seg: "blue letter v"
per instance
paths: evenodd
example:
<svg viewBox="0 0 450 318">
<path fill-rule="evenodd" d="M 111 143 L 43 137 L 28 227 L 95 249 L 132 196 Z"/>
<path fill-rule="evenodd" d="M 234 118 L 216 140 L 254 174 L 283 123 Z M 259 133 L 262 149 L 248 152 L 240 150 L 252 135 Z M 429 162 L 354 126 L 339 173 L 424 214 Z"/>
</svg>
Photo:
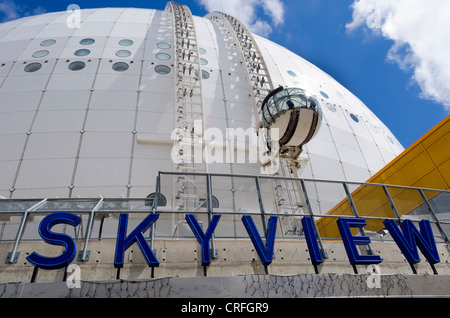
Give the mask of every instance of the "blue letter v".
<svg viewBox="0 0 450 318">
<path fill-rule="evenodd" d="M 245 215 L 241 218 L 244 225 L 261 260 L 264 265 L 270 265 L 272 261 L 274 248 L 275 238 L 277 223 L 277 216 L 271 216 L 268 223 L 268 227 L 266 235 L 266 245 L 264 244 L 251 216 Z"/>
</svg>

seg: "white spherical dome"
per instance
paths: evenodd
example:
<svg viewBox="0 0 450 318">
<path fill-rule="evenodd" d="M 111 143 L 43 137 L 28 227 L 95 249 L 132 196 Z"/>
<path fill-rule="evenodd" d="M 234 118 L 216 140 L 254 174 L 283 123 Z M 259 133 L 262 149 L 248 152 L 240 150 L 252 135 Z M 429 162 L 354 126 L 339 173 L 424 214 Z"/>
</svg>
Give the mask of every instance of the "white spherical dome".
<svg viewBox="0 0 450 318">
<path fill-rule="evenodd" d="M 177 67 L 175 59 L 174 30 L 172 14 L 166 11 L 141 9 L 106 8 L 81 10 L 81 28 L 69 28 L 66 22 L 71 12 L 48 13 L 0 24 L 0 179 L 0 195 L 6 198 L 51 197 L 94 197 L 100 194 L 107 197 L 145 197 L 155 189 L 155 181 L 158 171 L 174 171 L 174 163 L 170 160 L 173 143 L 170 136 L 176 127 L 175 90 Z M 300 177 L 338 180 L 365 181 L 402 151 L 402 147 L 386 126 L 356 97 L 327 74 L 294 53 L 264 38 L 254 35 L 275 86 L 305 88 L 321 102 L 323 114 L 322 125 L 316 137 L 304 147 Z M 239 46 L 211 18 L 194 16 L 194 21 L 200 56 L 204 129 L 217 128 L 224 132 L 228 128 L 253 128 L 255 123 L 249 82 Z M 208 172 L 259 174 L 259 164 L 237 164 L 210 164 Z"/>
</svg>

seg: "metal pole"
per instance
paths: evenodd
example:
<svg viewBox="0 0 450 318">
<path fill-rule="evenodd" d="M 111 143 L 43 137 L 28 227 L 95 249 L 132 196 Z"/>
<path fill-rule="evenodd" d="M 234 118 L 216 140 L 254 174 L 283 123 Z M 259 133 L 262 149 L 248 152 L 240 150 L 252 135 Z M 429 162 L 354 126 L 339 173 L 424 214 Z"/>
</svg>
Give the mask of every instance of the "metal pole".
<svg viewBox="0 0 450 318">
<path fill-rule="evenodd" d="M 437 224 L 437 226 L 441 234 L 448 246 L 450 246 L 450 242 L 449 238 L 446 233 L 444 229 L 440 223 L 438 218 L 437 217 L 433 207 L 432 206 L 425 195 L 422 189 L 419 189 L 420 194 L 424 202 L 427 206 L 434 220 Z"/>
<path fill-rule="evenodd" d="M 20 224 L 19 229 L 17 234 L 12 252 L 8 253 L 7 262 L 8 263 L 13 264 L 17 263 L 16 257 L 17 249 L 19 243 L 23 235 L 26 225 L 29 213 L 37 209 L 41 206 L 47 202 L 47 199 L 43 199 L 25 211 Z"/>
<path fill-rule="evenodd" d="M 80 260 L 83 261 L 88 261 L 89 259 L 88 252 L 87 247 L 88 249 L 88 243 L 92 233 L 93 224 L 95 216 L 95 212 L 98 211 L 98 210 L 103 203 L 104 199 L 102 196 L 101 198 L 97 203 L 93 209 L 91 211 L 89 218 L 87 230 L 84 247 L 82 253 Z"/>
<path fill-rule="evenodd" d="M 300 181 L 303 194 L 305 201 L 305 203 L 309 213 L 313 219 L 313 224 L 316 235 L 321 251 L 322 257 L 326 259 L 328 258 L 328 254 L 326 250 L 323 246 L 323 245 L 316 222 L 314 220 L 314 214 L 312 210 L 312 209 L 306 189 L 305 184 L 303 179 L 300 180 Z"/>
<path fill-rule="evenodd" d="M 348 186 L 346 182 L 344 182 L 342 183 L 348 199 L 352 212 L 355 217 L 360 218 L 360 217 L 357 211 L 356 206 L 354 202 L 350 192 Z M 375 255 L 370 245 L 367 245 L 368 249 L 370 255 Z M 364 228 L 360 228 L 360 232 L 362 236 L 366 236 Z"/>
<path fill-rule="evenodd" d="M 383 185 L 382 187 L 384 191 L 390 205 L 396 218 L 397 218 L 399 225 L 401 225 L 401 219 L 400 215 L 397 210 L 395 206 L 394 202 L 390 194 L 386 185 Z"/>
<path fill-rule="evenodd" d="M 257 175 L 255 178 L 257 192 L 260 209 L 261 214 L 262 222 L 264 233 L 265 236 L 267 232 L 266 218 L 265 211 L 262 199 L 261 188 L 259 178 Z"/>
<path fill-rule="evenodd" d="M 155 214 L 157 210 L 158 200 L 159 202 L 160 184 L 160 176 L 158 175 L 156 179 L 156 194 L 154 199 L 152 203 L 152 214 Z M 150 240 L 151 238 L 150 247 L 153 252 L 153 246 L 155 234 L 155 223 L 153 223 L 151 227 L 150 234 Z"/>
<path fill-rule="evenodd" d="M 210 223 L 211 223 L 213 215 L 212 194 L 212 182 L 211 175 L 207 173 L 206 177 L 207 193 L 207 200 L 208 220 L 208 227 Z M 212 253 L 211 254 L 213 259 L 217 259 L 217 254 L 215 248 L 214 233 L 211 238 L 211 249 Z"/>
</svg>

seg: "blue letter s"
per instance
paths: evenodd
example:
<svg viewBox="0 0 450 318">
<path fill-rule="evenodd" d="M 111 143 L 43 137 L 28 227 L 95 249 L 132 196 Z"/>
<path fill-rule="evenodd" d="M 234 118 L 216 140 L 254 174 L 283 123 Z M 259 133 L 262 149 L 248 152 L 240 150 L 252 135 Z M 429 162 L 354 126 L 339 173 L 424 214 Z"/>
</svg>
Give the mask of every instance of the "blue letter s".
<svg viewBox="0 0 450 318">
<path fill-rule="evenodd" d="M 39 268 L 48 269 L 57 269 L 66 267 L 74 260 L 76 253 L 76 248 L 74 240 L 69 235 L 54 233 L 50 231 L 53 226 L 59 224 L 67 224 L 76 227 L 81 223 L 81 218 L 78 216 L 71 213 L 63 212 L 58 212 L 46 216 L 41 222 L 39 226 L 39 233 L 46 243 L 53 245 L 65 246 L 65 251 L 60 256 L 54 257 L 48 257 L 42 256 L 34 252 L 26 258 L 30 262 Z"/>
</svg>

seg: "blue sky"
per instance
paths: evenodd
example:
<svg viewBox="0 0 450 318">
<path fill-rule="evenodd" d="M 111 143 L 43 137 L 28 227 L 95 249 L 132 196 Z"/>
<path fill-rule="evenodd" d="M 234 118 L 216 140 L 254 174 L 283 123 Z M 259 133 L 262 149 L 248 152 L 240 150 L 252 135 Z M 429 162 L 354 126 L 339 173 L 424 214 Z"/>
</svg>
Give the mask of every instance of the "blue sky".
<svg viewBox="0 0 450 318">
<path fill-rule="evenodd" d="M 265 0 L 179 0 L 184 4 L 188 5 L 194 15 L 203 16 L 212 10 L 227 11 L 242 20 L 254 31 L 287 48 L 306 59 L 328 73 L 357 96 L 389 127 L 405 148 L 410 145 L 450 113 L 449 82 L 450 65 L 445 61 L 450 54 L 450 37 L 450 33 L 439 28 L 441 23 L 446 24 L 450 19 L 450 1 L 446 0 Z M 163 0 L 141 1 L 98 0 L 62 1 L 0 0 L 0 22 L 28 15 L 66 10 L 67 6 L 74 3 L 82 8 L 119 7 L 152 8 L 163 10 L 167 2 Z M 427 19 L 420 16 L 421 12 L 432 18 Z M 439 17 L 432 14 L 439 11 Z M 248 10 L 243 9 L 244 4 Z"/>
</svg>

